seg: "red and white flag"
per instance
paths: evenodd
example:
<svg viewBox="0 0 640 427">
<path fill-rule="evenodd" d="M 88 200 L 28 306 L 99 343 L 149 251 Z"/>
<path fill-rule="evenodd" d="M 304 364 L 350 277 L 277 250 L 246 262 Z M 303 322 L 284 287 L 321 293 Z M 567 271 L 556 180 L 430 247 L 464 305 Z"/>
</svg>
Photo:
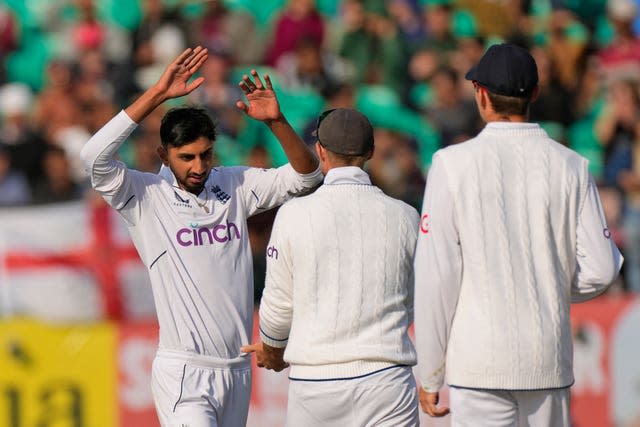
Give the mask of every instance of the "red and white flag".
<svg viewBox="0 0 640 427">
<path fill-rule="evenodd" d="M 153 318 L 155 314 L 151 289 L 146 269 L 142 264 L 127 232 L 125 223 L 114 211 L 100 200 L 49 205 L 0 209 L 0 312 L 3 316 L 26 315 L 54 322 L 92 321 L 106 319 Z"/>
</svg>

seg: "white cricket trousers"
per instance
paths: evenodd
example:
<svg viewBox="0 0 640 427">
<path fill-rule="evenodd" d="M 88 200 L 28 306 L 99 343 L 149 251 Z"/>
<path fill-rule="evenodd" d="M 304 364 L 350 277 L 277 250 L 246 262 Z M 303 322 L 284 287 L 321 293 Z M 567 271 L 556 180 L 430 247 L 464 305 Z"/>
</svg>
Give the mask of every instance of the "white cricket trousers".
<svg viewBox="0 0 640 427">
<path fill-rule="evenodd" d="M 449 394 L 452 427 L 570 427 L 569 400 L 569 388 L 525 391 L 484 390 L 450 387 Z"/>
<path fill-rule="evenodd" d="M 398 366 L 364 376 L 352 379 L 341 379 L 321 381 L 309 380 L 291 380 L 289 387 L 286 427 L 363 427 L 368 426 L 391 427 L 417 427 L 419 423 L 418 402 L 416 384 L 410 367 Z"/>
<path fill-rule="evenodd" d="M 159 350 L 153 360 L 151 387 L 159 420 L 163 427 L 237 427 L 246 425 L 251 393 L 251 374 L 250 359 L 243 358 L 224 360 L 188 353 L 176 351 Z"/>
</svg>

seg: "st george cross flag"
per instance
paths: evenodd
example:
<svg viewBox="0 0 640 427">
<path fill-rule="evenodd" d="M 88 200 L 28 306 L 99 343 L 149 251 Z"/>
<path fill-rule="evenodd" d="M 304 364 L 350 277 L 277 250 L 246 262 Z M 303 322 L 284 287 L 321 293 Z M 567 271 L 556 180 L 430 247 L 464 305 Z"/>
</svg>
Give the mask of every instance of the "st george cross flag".
<svg viewBox="0 0 640 427">
<path fill-rule="evenodd" d="M 141 262 L 127 232 L 125 222 L 102 201 L 95 200 L 48 205 L 0 209 L 0 315 L 5 317 L 21 315 L 34 317 L 53 322 L 93 321 L 107 319 L 129 319 L 154 318 L 155 314 L 149 280 L 144 266 Z"/>
</svg>

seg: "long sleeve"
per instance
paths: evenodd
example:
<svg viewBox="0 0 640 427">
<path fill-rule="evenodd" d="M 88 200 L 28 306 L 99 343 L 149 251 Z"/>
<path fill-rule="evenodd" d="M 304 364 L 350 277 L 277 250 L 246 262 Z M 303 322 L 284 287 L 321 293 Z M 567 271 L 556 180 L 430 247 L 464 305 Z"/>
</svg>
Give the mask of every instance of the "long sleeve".
<svg viewBox="0 0 640 427">
<path fill-rule="evenodd" d="M 293 281 L 292 266 L 289 251 L 289 245 L 286 238 L 287 224 L 286 216 L 287 206 L 282 206 L 275 219 L 267 252 L 267 267 L 265 288 L 262 297 L 259 311 L 260 325 L 260 335 L 263 342 L 270 346 L 281 348 L 287 345 L 293 312 Z"/>
<path fill-rule="evenodd" d="M 580 213 L 576 233 L 576 242 L 577 266 L 571 290 L 572 302 L 582 302 L 593 298 L 604 292 L 617 277 L 623 262 L 623 258 L 612 239 L 605 220 L 597 188 L 592 178 L 590 177 L 586 198 Z"/>
<path fill-rule="evenodd" d="M 437 392 L 444 382 L 445 365 L 447 346 L 461 286 L 462 258 L 457 228 L 455 220 L 454 201 L 443 165 L 436 154 L 428 176 L 420 224 L 420 228 L 414 261 L 415 273 L 415 303 L 414 316 L 416 341 L 418 357 L 418 375 L 422 386 L 426 391 Z"/>
<path fill-rule="evenodd" d="M 85 169 L 90 176 L 92 187 L 101 194 L 106 202 L 115 209 L 131 224 L 135 224 L 140 216 L 140 198 L 145 182 L 135 177 L 143 175 L 137 171 L 129 170 L 123 162 L 115 159 L 116 152 L 138 125 L 123 110 L 114 117 L 97 132 L 92 137 L 85 145 L 80 153 Z"/>
<path fill-rule="evenodd" d="M 323 180 L 323 176 L 319 167 L 313 172 L 308 174 L 301 174 L 296 172 L 290 164 L 286 164 L 278 168 L 265 169 L 240 167 L 242 168 L 242 184 L 245 195 L 245 201 L 249 216 L 256 214 L 280 205 L 292 197 L 307 193 L 320 184 Z"/>
<path fill-rule="evenodd" d="M 93 187 L 100 192 L 109 194 L 116 190 L 121 182 L 123 171 L 125 165 L 115 159 L 115 155 L 118 149 L 124 142 L 137 126 L 137 125 L 123 110 L 99 130 L 86 144 L 81 151 L 81 157 L 86 170 L 91 178 L 91 182 Z"/>
</svg>

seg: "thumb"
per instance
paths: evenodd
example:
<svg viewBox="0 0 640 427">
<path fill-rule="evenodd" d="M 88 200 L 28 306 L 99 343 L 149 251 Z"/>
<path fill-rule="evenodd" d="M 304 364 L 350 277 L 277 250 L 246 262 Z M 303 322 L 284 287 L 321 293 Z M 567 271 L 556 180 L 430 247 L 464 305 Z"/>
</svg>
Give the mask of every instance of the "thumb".
<svg viewBox="0 0 640 427">
<path fill-rule="evenodd" d="M 248 109 L 248 106 L 244 103 L 241 101 L 237 101 L 235 105 L 236 105 L 237 108 L 245 112 L 246 113 Z"/>
</svg>

